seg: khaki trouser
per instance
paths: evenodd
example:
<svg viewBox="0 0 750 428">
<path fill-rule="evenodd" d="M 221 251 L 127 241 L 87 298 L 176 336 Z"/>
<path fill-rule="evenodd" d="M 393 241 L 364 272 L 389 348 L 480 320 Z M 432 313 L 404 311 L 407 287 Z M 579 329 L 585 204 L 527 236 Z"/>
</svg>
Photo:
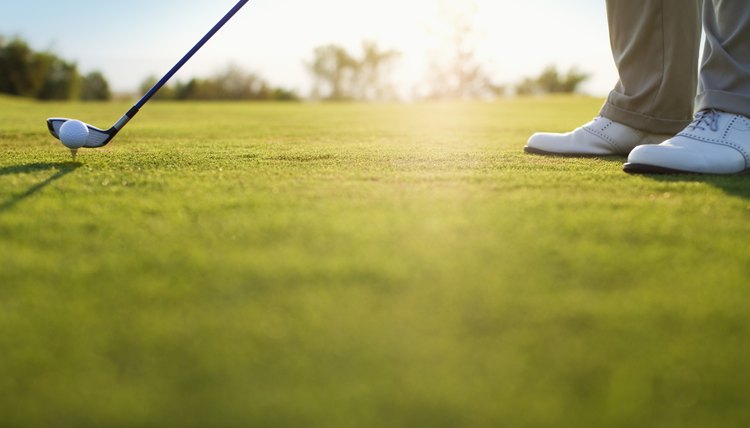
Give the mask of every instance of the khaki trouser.
<svg viewBox="0 0 750 428">
<path fill-rule="evenodd" d="M 709 108 L 750 116 L 750 0 L 607 0 L 607 6 L 611 46 L 620 79 L 601 111 L 602 116 L 635 128 L 655 133 L 678 133 L 692 120 L 694 111 Z M 701 22 L 706 35 L 704 53 L 698 74 Z"/>
</svg>

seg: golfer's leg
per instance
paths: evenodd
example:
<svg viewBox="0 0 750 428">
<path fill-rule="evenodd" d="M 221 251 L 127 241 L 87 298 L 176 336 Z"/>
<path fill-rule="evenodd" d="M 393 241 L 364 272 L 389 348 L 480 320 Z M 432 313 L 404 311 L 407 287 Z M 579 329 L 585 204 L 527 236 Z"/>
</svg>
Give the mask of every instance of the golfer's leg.
<svg viewBox="0 0 750 428">
<path fill-rule="evenodd" d="M 704 26 L 706 34 L 706 45 L 700 73 L 700 87 L 697 102 L 698 112 L 694 121 L 675 137 L 657 146 L 640 146 L 631 151 L 625 170 L 629 172 L 653 172 L 674 171 L 716 174 L 732 174 L 750 170 L 750 2 L 746 0 L 704 0 Z"/>
<path fill-rule="evenodd" d="M 700 87 L 697 99 L 697 110 L 715 109 L 750 117 L 750 0 L 706 0 L 704 7 L 704 24 L 706 39 L 700 74 Z"/>
<path fill-rule="evenodd" d="M 653 133 L 677 133 L 691 121 L 694 113 L 694 103 L 697 85 L 697 75 L 700 40 L 700 0 L 607 0 L 607 7 L 611 47 L 620 78 L 615 88 L 610 94 L 601 112 L 602 116 L 628 126 Z"/>
<path fill-rule="evenodd" d="M 671 137 L 691 121 L 694 111 L 700 38 L 700 0 L 607 0 L 607 7 L 611 46 L 620 78 L 598 117 L 593 121 L 567 133 L 536 133 L 530 137 L 524 151 L 537 154 L 557 154 L 578 156 L 591 155 L 626 155 L 637 146 L 647 144 L 658 144 Z"/>
</svg>

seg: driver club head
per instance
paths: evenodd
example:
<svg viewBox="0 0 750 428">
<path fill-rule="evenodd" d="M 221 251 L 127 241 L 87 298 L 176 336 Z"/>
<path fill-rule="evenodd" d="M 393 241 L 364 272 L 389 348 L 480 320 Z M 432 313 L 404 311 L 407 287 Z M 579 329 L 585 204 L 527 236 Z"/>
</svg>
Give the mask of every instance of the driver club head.
<svg viewBox="0 0 750 428">
<path fill-rule="evenodd" d="M 91 148 L 101 147 L 109 143 L 116 134 L 118 130 L 113 127 L 108 130 L 103 130 L 88 124 L 86 124 L 89 131 L 88 137 L 84 146 L 82 147 Z M 59 133 L 60 129 L 64 123 L 72 119 L 62 118 L 51 118 L 47 120 L 47 124 L 50 134 L 57 139 L 60 140 Z"/>
</svg>

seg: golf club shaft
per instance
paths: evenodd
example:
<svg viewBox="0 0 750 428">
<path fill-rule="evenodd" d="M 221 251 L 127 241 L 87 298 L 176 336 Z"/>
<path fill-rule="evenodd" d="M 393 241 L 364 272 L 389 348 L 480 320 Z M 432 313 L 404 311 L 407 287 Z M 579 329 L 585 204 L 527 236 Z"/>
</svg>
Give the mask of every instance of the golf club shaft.
<svg viewBox="0 0 750 428">
<path fill-rule="evenodd" d="M 197 51 L 201 49 L 205 43 L 209 40 L 250 0 L 240 0 L 199 42 L 198 42 L 160 81 L 159 81 L 127 112 L 125 116 L 118 121 L 114 128 L 119 130 L 131 119 L 136 115 L 141 108 L 173 77 L 175 73 L 185 65 Z"/>
</svg>

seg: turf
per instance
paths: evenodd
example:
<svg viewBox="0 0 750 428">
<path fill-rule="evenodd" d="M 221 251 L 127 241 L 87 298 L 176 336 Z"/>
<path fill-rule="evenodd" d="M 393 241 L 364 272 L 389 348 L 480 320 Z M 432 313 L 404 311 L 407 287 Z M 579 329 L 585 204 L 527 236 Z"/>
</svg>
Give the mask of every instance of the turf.
<svg viewBox="0 0 750 428">
<path fill-rule="evenodd" d="M 0 427 L 174 426 L 341 427 L 747 427 L 750 423 L 748 354 L 750 346 L 750 176 L 633 176 L 622 173 L 623 158 L 573 159 L 522 154 L 525 139 L 536 130 L 564 131 L 591 118 L 602 102 L 594 98 L 562 97 L 481 103 L 383 105 L 332 104 L 152 103 L 105 149 L 82 151 L 76 163 L 44 130 L 47 116 L 69 116 L 107 127 L 129 107 L 125 104 L 45 104 L 0 97 L 0 366 Z"/>
</svg>

